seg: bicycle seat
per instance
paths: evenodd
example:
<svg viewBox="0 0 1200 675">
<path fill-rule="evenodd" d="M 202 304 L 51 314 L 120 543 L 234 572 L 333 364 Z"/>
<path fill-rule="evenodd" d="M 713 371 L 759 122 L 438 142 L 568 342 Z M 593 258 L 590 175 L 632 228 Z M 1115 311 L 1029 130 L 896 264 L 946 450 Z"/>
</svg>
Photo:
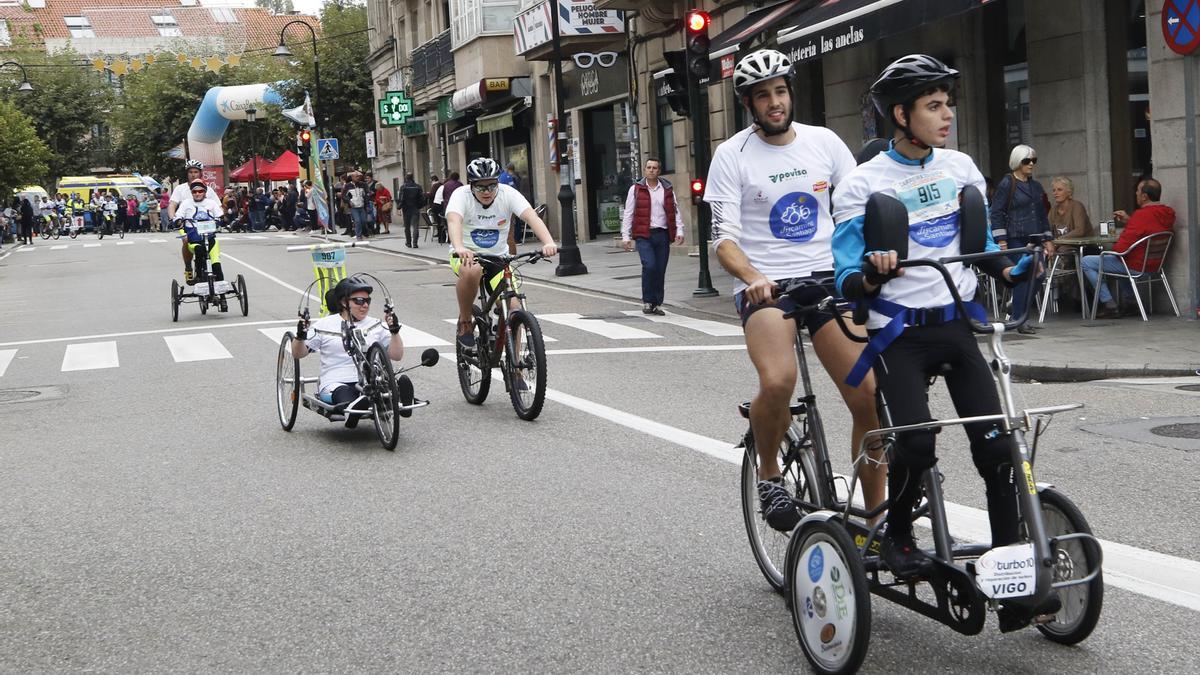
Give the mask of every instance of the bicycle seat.
<svg viewBox="0 0 1200 675">
<path fill-rule="evenodd" d="M 789 407 L 789 412 L 791 416 L 795 416 L 805 413 L 807 409 L 806 404 L 802 402 L 794 402 Z M 751 403 L 749 400 L 740 404 L 738 408 L 740 414 L 744 419 L 749 419 L 749 414 Z"/>
</svg>

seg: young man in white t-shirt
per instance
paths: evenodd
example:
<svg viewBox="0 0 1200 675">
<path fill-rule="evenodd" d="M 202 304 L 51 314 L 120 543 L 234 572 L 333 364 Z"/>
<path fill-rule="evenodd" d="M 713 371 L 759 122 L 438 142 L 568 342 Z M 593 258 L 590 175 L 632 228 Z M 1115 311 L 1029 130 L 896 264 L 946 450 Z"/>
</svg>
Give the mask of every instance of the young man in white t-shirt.
<svg viewBox="0 0 1200 675">
<path fill-rule="evenodd" d="M 220 259 L 219 243 L 216 238 L 216 222 L 222 214 L 222 206 L 216 198 L 208 196 L 210 189 L 203 181 L 197 180 L 186 186 L 190 191 L 190 196 L 176 211 L 176 223 L 190 258 L 194 258 L 199 247 L 202 261 L 196 266 L 196 277 L 203 277 L 205 261 L 211 262 L 214 278 L 218 281 L 224 280 Z M 197 223 L 211 223 L 213 232 L 206 236 L 198 232 Z M 185 283 L 193 283 L 194 278 L 185 278 Z"/>
<path fill-rule="evenodd" d="M 450 266 L 458 277 L 456 288 L 459 311 L 457 330 L 458 341 L 467 349 L 474 348 L 472 304 L 478 292 L 484 269 L 475 258 L 476 253 L 498 255 L 508 253 L 509 233 L 513 218 L 520 218 L 532 229 L 542 244 L 542 254 L 548 257 L 556 254 L 557 246 L 544 223 L 522 194 L 511 186 L 499 184 L 500 166 L 490 158 L 479 158 L 472 161 L 467 168 L 468 188 L 455 190 L 445 208 L 451 246 Z"/>
<path fill-rule="evenodd" d="M 758 50 L 741 59 L 734 71 L 734 87 L 756 123 L 719 145 L 710 165 L 704 199 L 713 211 L 713 247 L 720 264 L 738 280 L 734 300 L 743 323 L 748 353 L 759 375 L 760 388 L 750 407 L 750 419 L 758 454 L 758 490 L 766 522 L 777 531 L 791 531 L 802 517 L 781 476 L 777 454 L 791 420 L 788 406 L 793 398 L 798 370 L 793 348 L 799 326 L 784 314 L 796 305 L 790 297 L 774 298 L 773 294 L 783 281 L 804 277 L 831 278 L 834 265 L 830 243 L 833 231 L 829 194 L 855 166 L 851 152 L 831 130 L 794 123 L 792 108 L 792 65 L 786 56 L 775 50 Z M 839 389 L 854 419 L 850 445 L 855 456 L 865 432 L 878 427 L 872 380 L 853 388 L 842 383 L 863 349 L 843 335 L 828 312 L 809 315 L 806 323 L 818 358 Z M 883 501 L 885 468 L 865 461 L 860 470 L 868 509 Z M 833 290 L 816 288 L 800 304 L 816 304 Z"/>
<path fill-rule="evenodd" d="M 203 163 L 198 160 L 190 159 L 185 162 L 186 180 L 176 185 L 172 191 L 167 207 L 168 225 L 175 219 L 177 209 L 183 204 L 191 200 L 190 185 L 196 181 L 202 180 Z M 192 252 L 185 239 L 182 246 L 182 255 L 185 271 L 185 281 L 190 283 L 194 278 L 192 267 Z M 206 198 L 211 198 L 219 203 L 219 197 L 211 186 L 207 186 Z"/>
</svg>

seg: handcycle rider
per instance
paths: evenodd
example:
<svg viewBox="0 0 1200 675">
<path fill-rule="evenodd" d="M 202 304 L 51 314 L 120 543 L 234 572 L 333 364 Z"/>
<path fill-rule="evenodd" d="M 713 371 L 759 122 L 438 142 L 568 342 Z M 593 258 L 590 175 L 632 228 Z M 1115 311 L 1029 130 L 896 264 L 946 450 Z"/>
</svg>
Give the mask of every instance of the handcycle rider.
<svg viewBox="0 0 1200 675">
<path fill-rule="evenodd" d="M 291 348 L 292 355 L 299 360 L 314 352 L 320 353 L 319 395 L 334 405 L 349 404 L 359 397 L 357 367 L 343 342 L 342 322 L 350 322 L 355 330 L 360 331 L 365 339 L 364 349 L 376 343 L 383 345 L 390 360 L 399 362 L 405 350 L 399 334 L 401 326 L 394 312 L 386 310 L 383 321 L 369 316 L 373 287 L 357 276 L 352 276 L 341 280 L 328 294 L 327 304 L 331 310 L 338 310 L 313 322 L 303 318 L 299 320 Z M 356 428 L 360 416 L 352 414 L 346 416 L 345 427 Z M 411 391 L 407 397 L 411 401 Z"/>
<path fill-rule="evenodd" d="M 792 107 L 792 65 L 786 55 L 766 48 L 745 56 L 734 69 L 734 87 L 755 123 L 722 143 L 714 153 L 704 197 L 712 209 L 714 251 L 720 264 L 738 280 L 734 301 L 743 324 L 748 354 L 759 375 L 759 390 L 750 407 L 750 422 L 758 454 L 758 491 L 764 518 L 771 528 L 789 533 L 802 517 L 779 472 L 778 451 L 791 422 L 789 407 L 795 391 L 797 368 L 793 347 L 799 329 L 796 321 L 784 317 L 798 305 L 816 305 L 833 290 L 816 286 L 806 290 L 807 298 L 773 297 L 779 288 L 797 277 L 832 278 L 834 263 L 830 245 L 834 227 L 829 196 L 856 164 L 846 145 L 829 129 L 795 123 Z M 842 383 L 862 348 L 841 333 L 827 310 L 809 314 L 805 321 L 818 358 L 835 383 L 853 418 L 851 445 L 856 456 L 865 432 L 878 427 L 871 379 L 854 388 Z M 863 461 L 859 469 L 868 510 L 883 502 L 885 466 Z"/>
<path fill-rule="evenodd" d="M 202 180 L 203 164 L 200 160 L 189 159 L 185 163 L 186 180 L 175 186 L 171 194 L 167 209 L 167 226 L 177 218 L 177 209 L 191 199 L 190 186 L 196 181 Z M 185 282 L 191 283 L 195 279 L 192 268 L 193 252 L 185 240 L 182 247 L 182 255 L 184 267 Z M 219 203 L 219 197 L 211 186 L 207 186 L 206 197 L 215 200 Z M 215 213 L 220 213 L 219 209 Z"/>
<path fill-rule="evenodd" d="M 514 218 L 520 218 L 532 229 L 542 244 L 541 254 L 549 258 L 557 253 L 557 246 L 545 224 L 522 194 L 511 186 L 499 183 L 500 166 L 491 158 L 477 158 L 469 163 L 467 169 L 468 189 L 455 190 L 445 209 L 451 247 L 450 266 L 457 277 L 456 292 L 458 307 L 457 340 L 465 349 L 474 349 L 475 343 L 473 327 L 472 306 L 479 290 L 485 267 L 487 268 L 489 283 L 495 284 L 502 271 L 476 260 L 475 253 L 498 255 L 508 252 L 511 227 Z M 514 297 L 512 309 L 520 308 Z"/>
<path fill-rule="evenodd" d="M 869 91 L 876 107 L 896 129 L 890 148 L 857 168 L 841 183 L 835 206 L 836 231 L 834 237 L 838 290 L 847 298 L 871 303 L 867 326 L 872 339 L 850 378 L 851 383 L 873 368 L 877 387 L 887 404 L 893 426 L 930 422 L 926 379 L 941 372 L 958 416 L 967 417 L 1000 414 L 1001 406 L 992 375 L 965 317 L 959 316 L 951 294 L 938 270 L 928 267 L 897 268 L 897 251 L 866 250 L 864 219 L 868 198 L 878 192 L 897 198 L 908 209 L 908 258 L 937 258 L 960 255 L 962 244 L 960 192 L 970 185 L 985 194 L 985 179 L 968 155 L 944 148 L 954 114 L 949 104 L 952 87 L 959 73 L 933 57 L 917 54 L 902 57 L 886 67 Z M 922 429 L 898 433 L 888 476 L 890 505 L 881 542 L 882 561 L 898 579 L 920 574 L 925 556 L 913 539 L 912 514 L 922 492 L 922 474 L 936 464 L 934 430 Z M 965 425 L 975 467 L 984 480 L 993 548 L 1019 541 L 1017 499 L 1010 460 L 1014 438 L 992 421 Z M 1025 626 L 1033 615 L 1057 612 L 1059 599 L 1054 594 L 1039 608 L 1022 607 L 1019 602 L 1007 601 L 999 608 L 1002 631 Z M 977 262 L 979 268 L 1011 286 L 1030 272 L 1031 255 L 1014 265 L 1006 257 Z M 974 272 L 960 262 L 945 265 L 963 299 L 973 298 L 978 286 Z M 981 306 L 968 303 L 968 311 L 981 321 L 987 318 Z M 985 251 L 1000 251 L 986 226 Z"/>
<path fill-rule="evenodd" d="M 217 221 L 222 212 L 222 207 L 216 199 L 208 196 L 209 188 L 202 180 L 194 180 L 187 186 L 190 191 L 190 197 L 175 211 L 175 220 L 182 222 L 179 229 L 184 242 L 184 248 L 188 251 L 189 257 L 195 257 L 196 249 L 209 246 L 208 242 L 196 229 L 195 222 L 210 221 Z M 200 261 L 196 267 L 196 275 L 191 275 L 191 265 L 187 269 L 189 277 L 184 280 L 189 284 L 193 283 L 197 277 L 202 277 L 205 271 L 204 264 L 205 260 L 211 261 L 213 277 L 218 281 L 224 280 L 220 259 L 219 241 L 213 236 L 211 249 L 201 251 Z"/>
</svg>

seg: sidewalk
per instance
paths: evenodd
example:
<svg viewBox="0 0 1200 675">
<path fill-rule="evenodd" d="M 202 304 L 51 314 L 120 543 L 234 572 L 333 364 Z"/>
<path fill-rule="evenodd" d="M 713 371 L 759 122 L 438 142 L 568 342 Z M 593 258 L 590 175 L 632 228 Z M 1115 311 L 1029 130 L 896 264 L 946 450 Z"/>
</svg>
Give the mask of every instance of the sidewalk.
<svg viewBox="0 0 1200 675">
<path fill-rule="evenodd" d="M 1083 321 L 1074 313 L 1051 314 L 1036 336 L 1006 335 L 1004 345 L 1018 377 L 1047 382 L 1070 382 L 1123 377 L 1192 376 L 1200 366 L 1200 322 L 1193 320 L 1189 308 L 1181 306 L 1181 319 L 1164 313 L 1159 310 L 1148 323 L 1135 316 L 1117 320 Z M 595 292 L 640 302 L 640 260 L 636 252 L 624 252 L 617 240 L 610 235 L 578 245 L 589 274 L 566 277 L 555 277 L 556 264 L 539 263 L 521 268 L 526 277 L 556 285 Z M 699 257 L 687 255 L 695 248 L 686 244 L 673 248 L 666 278 L 666 306 L 736 323 L 732 298 L 733 280 L 710 255 L 710 272 L 718 297 L 694 297 L 699 271 Z M 447 247 L 430 240 L 416 250 L 404 248 L 402 237 L 394 234 L 371 239 L 374 247 L 445 262 Z"/>
</svg>

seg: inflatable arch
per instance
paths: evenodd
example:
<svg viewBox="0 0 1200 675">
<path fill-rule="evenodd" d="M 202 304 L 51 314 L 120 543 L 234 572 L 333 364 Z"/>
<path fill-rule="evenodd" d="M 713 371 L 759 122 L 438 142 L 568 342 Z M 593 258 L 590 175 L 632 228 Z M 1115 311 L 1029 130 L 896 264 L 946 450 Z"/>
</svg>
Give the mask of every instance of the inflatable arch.
<svg viewBox="0 0 1200 675">
<path fill-rule="evenodd" d="M 246 110 L 254 108 L 264 114 L 266 104 L 282 105 L 282 98 L 270 83 L 211 88 L 205 95 L 187 134 L 189 158 L 201 160 L 205 166 L 205 179 L 224 186 L 222 140 L 231 120 L 246 120 Z"/>
</svg>

